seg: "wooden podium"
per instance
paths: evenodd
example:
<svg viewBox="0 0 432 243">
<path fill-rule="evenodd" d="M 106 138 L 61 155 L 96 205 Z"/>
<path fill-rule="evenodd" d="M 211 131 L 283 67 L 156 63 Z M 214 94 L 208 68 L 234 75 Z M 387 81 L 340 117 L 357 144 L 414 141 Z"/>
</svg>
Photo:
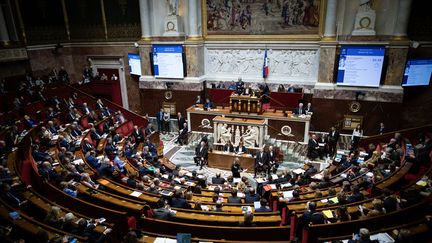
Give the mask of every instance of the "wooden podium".
<svg viewBox="0 0 432 243">
<path fill-rule="evenodd" d="M 260 114 L 262 111 L 261 105 L 260 98 L 256 96 L 247 96 L 232 94 L 230 97 L 230 112 L 247 113 L 251 113 Z"/>
</svg>

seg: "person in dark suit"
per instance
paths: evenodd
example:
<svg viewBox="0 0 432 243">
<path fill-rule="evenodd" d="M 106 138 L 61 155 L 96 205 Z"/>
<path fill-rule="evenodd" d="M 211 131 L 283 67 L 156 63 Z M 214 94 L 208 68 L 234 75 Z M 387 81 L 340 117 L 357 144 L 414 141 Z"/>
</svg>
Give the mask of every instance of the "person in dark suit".
<svg viewBox="0 0 432 243">
<path fill-rule="evenodd" d="M 82 109 L 81 109 L 83 114 L 87 115 L 92 111 L 90 107 L 88 106 L 86 102 L 84 102 L 83 105 Z"/>
<path fill-rule="evenodd" d="M 184 127 L 186 122 L 186 120 L 185 119 L 179 111 L 178 114 L 177 118 L 178 126 L 180 132 Z"/>
<path fill-rule="evenodd" d="M 171 218 L 175 217 L 175 213 L 171 210 L 170 209 L 168 205 L 167 206 L 165 200 L 161 198 L 158 202 L 158 207 L 157 209 L 153 209 L 153 217 L 156 219 L 167 220 Z"/>
<path fill-rule="evenodd" d="M 178 208 L 188 208 L 189 205 L 188 204 L 186 200 L 183 196 L 182 194 L 183 194 L 181 190 L 176 190 L 174 196 L 171 201 L 171 207 Z"/>
<path fill-rule="evenodd" d="M 103 101 L 102 103 L 101 99 L 98 99 L 95 106 L 97 110 L 101 110 L 104 106 Z"/>
<path fill-rule="evenodd" d="M 245 153 L 247 152 L 247 148 L 243 145 L 243 142 L 238 143 L 240 144 L 235 148 L 235 153 Z"/>
<path fill-rule="evenodd" d="M 248 192 L 246 193 L 245 198 L 245 203 L 253 203 L 259 201 L 260 201 L 260 196 L 258 195 L 253 187 L 250 187 Z"/>
<path fill-rule="evenodd" d="M 255 178 L 257 173 L 258 172 L 262 172 L 262 171 L 266 172 L 268 168 L 268 154 L 265 152 L 263 147 L 261 147 L 259 152 L 257 152 L 255 160 Z"/>
<path fill-rule="evenodd" d="M 269 149 L 267 153 L 268 157 L 268 175 L 271 172 L 275 173 L 277 170 L 279 166 L 278 160 L 277 156 L 276 151 L 275 151 L 273 146 L 269 146 Z"/>
<path fill-rule="evenodd" d="M 240 178 L 241 176 L 240 177 L 240 172 L 244 171 L 243 170 L 240 164 L 239 163 L 239 158 L 235 158 L 235 159 L 232 166 L 231 167 L 232 174 L 233 178 Z"/>
<path fill-rule="evenodd" d="M 380 125 L 378 132 L 379 135 L 381 135 L 387 132 L 387 131 L 383 122 L 381 122 Z"/>
<path fill-rule="evenodd" d="M 99 159 L 96 158 L 96 152 L 94 150 L 90 150 L 87 156 L 86 155 L 86 160 L 88 164 L 92 166 L 92 168 L 99 168 L 101 165 Z"/>
<path fill-rule="evenodd" d="M 91 144 L 88 138 L 85 138 L 83 143 L 82 145 L 82 149 L 84 153 L 86 153 L 90 151 L 95 149 L 93 145 L 94 144 Z"/>
<path fill-rule="evenodd" d="M 228 197 L 228 203 L 235 203 L 239 204 L 242 203 L 241 198 L 237 196 L 237 189 L 233 188 L 231 192 L 231 196 Z"/>
<path fill-rule="evenodd" d="M 94 127 L 93 126 L 90 130 L 90 137 L 94 142 L 95 140 L 97 145 L 101 139 L 101 137 Z"/>
<path fill-rule="evenodd" d="M 234 152 L 234 147 L 229 139 L 228 142 L 224 145 L 223 150 L 225 152 Z"/>
<path fill-rule="evenodd" d="M 225 180 L 222 176 L 221 178 L 221 173 L 217 173 L 215 177 L 212 178 L 212 184 L 216 184 L 221 185 L 225 183 Z"/>
<path fill-rule="evenodd" d="M 201 141 L 199 147 L 198 145 L 195 151 L 195 155 L 194 160 L 196 165 L 200 165 L 201 170 L 203 166 L 206 162 L 208 158 L 208 150 L 204 141 Z"/>
<path fill-rule="evenodd" d="M 307 152 L 308 158 L 309 158 L 313 160 L 319 157 L 322 157 L 321 152 L 321 148 L 320 150 L 319 144 L 317 139 L 316 134 L 312 134 L 312 135 L 308 142 L 308 154 Z"/>
<path fill-rule="evenodd" d="M 330 131 L 328 135 L 328 143 L 329 155 L 332 156 L 336 153 L 336 149 L 337 145 L 340 135 L 338 131 L 336 130 L 334 126 L 332 126 Z"/>
<path fill-rule="evenodd" d="M 252 94 L 252 89 L 248 83 L 246 86 L 247 87 L 243 89 L 242 95 L 247 96 L 251 96 Z"/>
<path fill-rule="evenodd" d="M 183 127 L 179 132 L 179 134 L 177 142 L 181 145 L 187 144 L 188 134 L 188 128 L 186 122 L 185 124 L 184 122 Z"/>
<path fill-rule="evenodd" d="M 256 212 L 272 212 L 272 211 L 267 205 L 267 200 L 263 198 L 260 201 L 260 208 L 256 208 L 255 211 Z"/>
<path fill-rule="evenodd" d="M 163 123 L 164 113 L 165 113 L 162 107 L 158 113 L 157 111 L 156 118 L 158 127 L 158 131 L 161 131 L 159 132 L 163 131 Z"/>
<path fill-rule="evenodd" d="M 151 123 L 148 123 L 146 128 L 145 129 L 145 135 L 148 139 L 148 137 L 156 132 L 153 128 Z"/>
<path fill-rule="evenodd" d="M 313 113 L 313 109 L 311 104 L 312 103 L 308 102 L 306 107 L 305 110 L 306 114 L 309 113 Z"/>
<path fill-rule="evenodd" d="M 243 93 L 244 87 L 244 81 L 243 83 L 242 78 L 238 78 L 238 81 L 236 83 L 236 93 L 240 95 L 241 94 Z"/>
<path fill-rule="evenodd" d="M 306 114 L 306 110 L 303 106 L 303 103 L 299 103 L 297 108 L 294 110 L 294 114 L 298 115 L 302 115 Z"/>
<path fill-rule="evenodd" d="M 214 105 L 212 101 L 208 98 L 207 97 L 204 106 L 203 104 L 204 109 L 209 110 L 209 109 L 213 109 L 214 107 Z"/>
<path fill-rule="evenodd" d="M 301 238 L 302 232 L 304 227 L 306 227 L 310 224 L 323 224 L 325 219 L 322 213 L 316 211 L 316 203 L 311 201 L 307 203 L 307 209 L 303 214 L 303 215 L 299 217 L 298 225 L 297 230 L 297 236 Z"/>
<path fill-rule="evenodd" d="M 132 137 L 134 138 L 136 144 L 138 144 L 142 142 L 144 142 L 144 134 L 141 129 L 139 129 L 137 125 L 135 125 L 132 133 Z"/>
</svg>

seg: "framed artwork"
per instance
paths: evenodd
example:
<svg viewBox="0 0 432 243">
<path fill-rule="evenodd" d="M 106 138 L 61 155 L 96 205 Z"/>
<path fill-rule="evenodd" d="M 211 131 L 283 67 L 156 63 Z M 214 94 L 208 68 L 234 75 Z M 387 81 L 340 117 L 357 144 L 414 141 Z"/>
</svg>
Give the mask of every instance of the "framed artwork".
<svg viewBox="0 0 432 243">
<path fill-rule="evenodd" d="M 246 39 L 319 39 L 323 31 L 323 27 L 324 23 L 323 19 L 324 15 L 326 0 L 202 0 L 203 20 L 203 25 L 204 35 L 206 39 L 237 39 L 241 38 Z"/>
<path fill-rule="evenodd" d="M 345 130 L 354 130 L 359 124 L 362 125 L 363 121 L 363 116 L 353 115 L 344 115 L 343 125 L 342 129 Z"/>
</svg>

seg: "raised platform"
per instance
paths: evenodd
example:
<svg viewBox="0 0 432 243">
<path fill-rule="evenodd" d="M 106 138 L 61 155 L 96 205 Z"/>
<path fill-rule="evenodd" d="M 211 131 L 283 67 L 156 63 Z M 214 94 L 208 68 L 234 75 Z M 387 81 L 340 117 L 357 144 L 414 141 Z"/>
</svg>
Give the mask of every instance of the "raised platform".
<svg viewBox="0 0 432 243">
<path fill-rule="evenodd" d="M 231 113 L 229 107 L 218 106 L 217 109 L 205 110 L 200 106 L 193 106 L 187 109 L 187 116 L 189 131 L 213 133 L 214 128 L 213 119 L 217 116 L 233 117 L 243 119 L 257 119 L 264 120 L 265 125 L 264 134 L 267 137 L 288 141 L 303 142 L 307 142 L 309 138 L 309 129 L 311 117 L 306 115 L 299 116 L 293 115 L 289 115 L 282 110 L 276 110 L 272 109 L 264 111 L 262 114 Z"/>
</svg>

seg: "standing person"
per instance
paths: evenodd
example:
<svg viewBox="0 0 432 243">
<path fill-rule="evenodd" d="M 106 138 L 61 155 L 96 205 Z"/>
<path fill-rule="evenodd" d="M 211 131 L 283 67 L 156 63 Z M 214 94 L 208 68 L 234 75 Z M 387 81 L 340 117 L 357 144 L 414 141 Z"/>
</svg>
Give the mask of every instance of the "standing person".
<svg viewBox="0 0 432 243">
<path fill-rule="evenodd" d="M 267 172 L 268 166 L 268 155 L 266 151 L 264 151 L 264 147 L 261 147 L 259 152 L 256 154 L 255 163 L 255 172 L 254 176 L 255 178 L 258 171 L 263 172 Z"/>
<path fill-rule="evenodd" d="M 156 117 L 158 129 L 159 132 L 163 131 L 163 123 L 164 111 L 162 107 L 158 113 L 157 111 Z"/>
<path fill-rule="evenodd" d="M 170 113 L 168 112 L 164 112 L 163 115 L 163 128 L 165 129 L 163 129 L 165 133 L 169 133 L 170 131 Z"/>
<path fill-rule="evenodd" d="M 180 112 L 179 111 L 177 115 L 177 119 L 179 131 L 179 133 L 182 129 L 183 131 L 184 125 L 186 122 L 185 118 L 184 118 Z"/>
<path fill-rule="evenodd" d="M 240 172 L 244 171 L 243 170 L 240 164 L 239 163 L 239 158 L 235 158 L 235 159 L 232 166 L 231 167 L 232 174 L 233 178 L 240 178 L 241 176 L 240 177 Z"/>
<path fill-rule="evenodd" d="M 203 166 L 206 162 L 208 158 L 208 150 L 206 146 L 206 142 L 205 141 L 201 141 L 199 146 L 197 148 L 196 146 L 194 161 L 197 166 L 199 165 L 200 167 L 201 170 Z"/>
<path fill-rule="evenodd" d="M 332 126 L 330 131 L 328 135 L 328 143 L 329 155 L 330 157 L 334 155 L 336 153 L 336 149 L 337 145 L 340 135 L 338 131 L 336 130 L 334 126 Z"/>
<path fill-rule="evenodd" d="M 356 128 L 353 130 L 352 137 L 352 149 L 355 150 L 359 147 L 358 146 L 360 140 L 363 135 L 363 129 L 362 129 L 360 124 L 358 124 Z"/>
</svg>

